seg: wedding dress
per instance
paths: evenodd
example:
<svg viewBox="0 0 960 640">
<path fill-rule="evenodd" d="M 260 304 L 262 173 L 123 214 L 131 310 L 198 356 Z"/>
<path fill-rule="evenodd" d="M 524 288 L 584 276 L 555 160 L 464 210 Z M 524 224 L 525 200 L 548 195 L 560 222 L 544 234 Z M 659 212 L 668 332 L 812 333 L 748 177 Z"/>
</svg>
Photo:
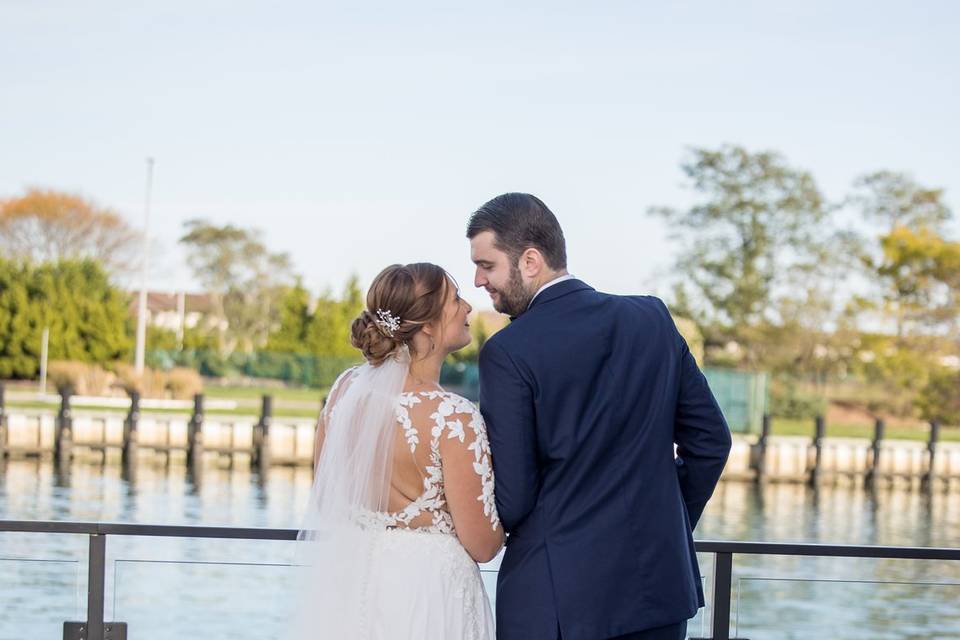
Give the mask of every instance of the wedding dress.
<svg viewBox="0 0 960 640">
<path fill-rule="evenodd" d="M 493 473 L 485 427 L 479 411 L 466 399 L 446 391 L 403 392 L 409 361 L 405 347 L 397 356 L 376 367 L 366 364 L 343 373 L 331 390 L 321 416 L 322 447 L 298 554 L 300 569 L 299 604 L 291 636 L 300 640 L 339 639 L 373 640 L 390 639 L 494 640 L 494 622 L 478 567 L 458 539 L 448 504 L 444 481 L 445 455 L 472 462 L 477 511 L 495 530 L 500 528 L 493 497 Z M 423 489 L 417 496 L 404 496 L 394 479 L 402 473 L 419 473 Z"/>
</svg>

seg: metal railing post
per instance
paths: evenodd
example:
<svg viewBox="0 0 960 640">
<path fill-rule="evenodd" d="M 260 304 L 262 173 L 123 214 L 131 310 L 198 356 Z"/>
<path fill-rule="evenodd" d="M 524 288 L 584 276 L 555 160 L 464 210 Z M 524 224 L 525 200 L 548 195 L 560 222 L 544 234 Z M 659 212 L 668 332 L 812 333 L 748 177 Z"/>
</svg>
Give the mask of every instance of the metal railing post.
<svg viewBox="0 0 960 640">
<path fill-rule="evenodd" d="M 101 534 L 94 534 L 90 536 L 89 551 L 88 584 L 87 617 L 87 631 L 86 640 L 104 640 L 104 612 L 105 590 L 105 556 L 106 536 Z"/>
<path fill-rule="evenodd" d="M 713 596 L 712 640 L 730 640 L 730 621 L 733 553 L 727 553 L 719 552 L 715 554 Z"/>
<path fill-rule="evenodd" d="M 105 599 L 106 540 L 108 533 L 89 533 L 88 574 L 87 611 L 86 620 L 82 622 L 66 621 L 63 626 L 63 640 L 127 640 L 127 624 L 122 622 L 108 622 L 104 621 Z"/>
</svg>

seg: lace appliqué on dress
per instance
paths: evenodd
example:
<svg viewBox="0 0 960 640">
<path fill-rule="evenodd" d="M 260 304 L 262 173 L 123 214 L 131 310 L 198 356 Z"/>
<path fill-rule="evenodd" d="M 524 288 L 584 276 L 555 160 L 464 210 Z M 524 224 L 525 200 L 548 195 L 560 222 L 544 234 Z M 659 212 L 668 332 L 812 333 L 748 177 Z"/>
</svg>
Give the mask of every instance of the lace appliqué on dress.
<svg viewBox="0 0 960 640">
<path fill-rule="evenodd" d="M 409 413 L 409 409 L 414 406 L 421 403 L 420 398 L 413 394 L 405 394 L 400 397 L 397 413 L 397 418 L 403 428 L 405 437 L 411 453 L 414 453 L 419 443 L 419 435 L 411 420 Z"/>
<path fill-rule="evenodd" d="M 440 443 L 445 431 L 448 439 L 457 439 L 462 443 L 466 443 L 468 435 L 473 437 L 467 448 L 474 453 L 473 469 L 481 479 L 482 493 L 476 498 L 482 505 L 484 515 L 488 517 L 494 530 L 498 529 L 499 521 L 494 500 L 494 478 L 490 455 L 490 449 L 482 416 L 470 401 L 458 395 L 441 391 L 417 392 L 402 393 L 397 410 L 397 421 L 404 431 L 404 435 L 411 452 L 415 452 L 420 443 L 419 435 L 410 417 L 410 409 L 426 400 L 438 402 L 436 410 L 429 416 L 433 423 L 431 427 L 429 465 L 425 466 L 424 492 L 401 511 L 386 515 L 385 521 L 388 527 L 406 527 L 421 514 L 430 514 L 432 526 L 410 529 L 426 533 L 455 533 L 452 517 L 446 507 Z M 464 418 L 469 419 L 464 426 Z"/>
</svg>

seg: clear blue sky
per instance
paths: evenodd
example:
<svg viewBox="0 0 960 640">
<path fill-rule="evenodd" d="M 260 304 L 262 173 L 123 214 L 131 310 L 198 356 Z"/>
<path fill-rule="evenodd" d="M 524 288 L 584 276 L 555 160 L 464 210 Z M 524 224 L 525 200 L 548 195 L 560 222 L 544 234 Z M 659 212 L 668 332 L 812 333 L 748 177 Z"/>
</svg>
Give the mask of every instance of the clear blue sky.
<svg viewBox="0 0 960 640">
<path fill-rule="evenodd" d="M 615 292 L 664 292 L 662 275 L 674 257 L 662 222 L 644 216 L 648 205 L 685 203 L 678 164 L 687 147 L 735 143 L 778 150 L 796 165 L 812 170 L 829 196 L 840 197 L 856 174 L 883 168 L 907 170 L 923 183 L 947 187 L 949 203 L 960 207 L 960 37 L 960 4 L 951 2 L 472 2 L 453 9 L 450 2 L 305 3 L 178 0 L 151 3 L 0 0 L 0 196 L 14 195 L 30 184 L 79 191 L 141 223 L 145 156 L 157 158 L 152 229 L 159 248 L 151 280 L 154 289 L 195 288 L 176 242 L 183 220 L 196 217 L 262 228 L 270 248 L 288 251 L 312 288 L 339 288 L 352 271 L 368 282 L 386 263 L 425 260 L 439 262 L 456 274 L 470 300 L 489 307 L 486 296 L 473 291 L 464 228 L 468 214 L 486 199 L 507 190 L 532 191 L 551 205 L 567 232 L 571 271 L 600 288 Z"/>
</svg>

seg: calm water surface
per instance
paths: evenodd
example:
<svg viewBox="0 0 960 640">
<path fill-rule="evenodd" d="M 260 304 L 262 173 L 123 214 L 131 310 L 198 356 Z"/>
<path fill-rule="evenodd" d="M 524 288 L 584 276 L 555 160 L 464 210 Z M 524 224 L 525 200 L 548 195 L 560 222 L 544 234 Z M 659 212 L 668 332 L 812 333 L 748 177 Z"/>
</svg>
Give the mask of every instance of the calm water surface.
<svg viewBox="0 0 960 640">
<path fill-rule="evenodd" d="M 960 638 L 960 563 L 736 556 L 734 568 L 733 630 L 740 638 L 835 638 L 839 639 Z M 290 607 L 292 543 L 109 537 L 107 545 L 107 619 L 127 621 L 131 640 L 178 638 L 279 639 Z M 296 528 L 311 485 L 309 469 L 272 468 L 265 479 L 245 469 L 207 468 L 195 479 L 182 466 L 141 463 L 134 479 L 123 477 L 120 466 L 75 462 L 67 473 L 55 473 L 50 461 L 9 461 L 0 472 L 0 518 Z M 826 542 L 873 545 L 960 547 L 960 490 L 926 492 L 904 488 L 883 488 L 871 493 L 856 487 L 824 487 L 816 491 L 798 485 L 774 484 L 758 488 L 751 484 L 728 482 L 720 485 L 695 534 L 700 539 Z M 62 638 L 62 621 L 85 618 L 87 537 L 69 535 L 0 533 L 0 639 Z M 690 624 L 690 635 L 708 637 L 709 607 Z M 492 600 L 498 560 L 482 567 Z M 713 558 L 701 556 L 701 566 L 709 593 Z"/>
</svg>

